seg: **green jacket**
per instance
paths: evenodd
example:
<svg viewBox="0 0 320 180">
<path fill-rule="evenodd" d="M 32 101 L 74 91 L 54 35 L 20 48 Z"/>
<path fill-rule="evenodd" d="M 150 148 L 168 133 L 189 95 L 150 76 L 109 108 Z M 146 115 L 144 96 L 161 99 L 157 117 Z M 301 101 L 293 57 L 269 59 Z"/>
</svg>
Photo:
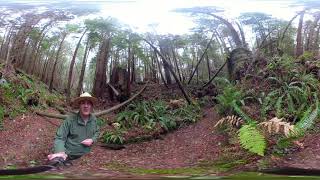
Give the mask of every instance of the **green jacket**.
<svg viewBox="0 0 320 180">
<path fill-rule="evenodd" d="M 84 140 L 92 138 L 94 142 L 96 142 L 99 136 L 99 128 L 97 124 L 97 121 L 95 116 L 91 114 L 89 119 L 85 125 L 84 121 L 81 118 L 79 113 L 76 114 L 73 114 L 68 116 L 64 121 L 62 125 L 59 128 L 56 133 L 54 144 L 54 153 L 60 152 L 64 152 L 69 155 L 83 155 L 90 152 L 91 148 L 80 143 Z"/>
</svg>

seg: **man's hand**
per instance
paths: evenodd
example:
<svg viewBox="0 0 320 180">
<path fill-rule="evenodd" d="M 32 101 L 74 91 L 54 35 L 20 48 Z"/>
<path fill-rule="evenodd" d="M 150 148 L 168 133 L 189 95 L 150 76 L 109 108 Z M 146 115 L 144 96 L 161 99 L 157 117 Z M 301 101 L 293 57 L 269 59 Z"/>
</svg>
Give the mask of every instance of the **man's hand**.
<svg viewBox="0 0 320 180">
<path fill-rule="evenodd" d="M 67 157 L 67 154 L 64 152 L 58 152 L 60 153 L 49 154 L 48 156 L 48 160 L 51 160 L 56 157 L 62 157 L 65 161 Z"/>
<path fill-rule="evenodd" d="M 86 139 L 84 140 L 80 143 L 86 146 L 91 146 L 93 144 L 93 140 L 91 139 Z"/>
</svg>

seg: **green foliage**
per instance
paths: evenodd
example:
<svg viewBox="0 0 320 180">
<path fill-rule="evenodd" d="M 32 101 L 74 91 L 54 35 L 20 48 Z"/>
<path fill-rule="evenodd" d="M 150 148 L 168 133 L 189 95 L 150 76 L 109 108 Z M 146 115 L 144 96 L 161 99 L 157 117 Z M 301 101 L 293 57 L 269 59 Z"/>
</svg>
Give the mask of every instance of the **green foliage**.
<svg viewBox="0 0 320 180">
<path fill-rule="evenodd" d="M 294 118 L 290 120 L 294 122 L 299 118 L 300 118 L 308 105 L 313 98 L 313 94 L 316 93 L 319 88 L 319 84 L 317 79 L 313 75 L 304 73 L 294 68 L 294 64 L 290 58 L 281 57 L 278 61 L 274 61 L 276 65 L 272 65 L 272 70 L 268 72 L 272 75 L 265 80 L 270 84 L 272 90 L 266 95 L 263 91 L 261 99 L 261 117 L 266 118 L 268 111 L 275 111 L 277 117 Z M 285 62 L 281 62 L 282 59 Z M 270 63 L 269 66 L 274 63 Z"/>
<path fill-rule="evenodd" d="M 199 104 L 195 104 L 195 103 L 193 104 L 187 104 L 184 106 L 180 108 L 173 110 L 173 113 L 174 117 L 180 121 L 187 123 L 192 123 L 196 122 L 198 118 L 200 118 L 199 116 L 201 109 Z"/>
<path fill-rule="evenodd" d="M 101 118 L 97 118 L 97 124 L 100 128 L 101 127 L 106 124 L 106 120 Z"/>
<path fill-rule="evenodd" d="M 287 154 L 290 153 L 290 149 L 292 148 L 293 142 L 295 139 L 296 141 L 298 137 L 293 137 L 294 136 L 290 137 L 284 137 L 277 140 L 277 143 L 275 147 L 273 148 L 272 153 L 279 156 L 282 156 Z"/>
<path fill-rule="evenodd" d="M 146 101 L 129 104 L 126 109 L 117 115 L 116 120 L 121 126 L 121 127 L 126 129 L 134 127 L 141 127 L 147 130 L 151 130 L 155 128 L 157 124 L 162 127 L 164 131 L 171 131 L 184 124 L 194 123 L 199 117 L 200 110 L 200 106 L 196 104 L 189 105 L 187 104 L 179 108 L 175 109 L 170 109 L 164 101 L 159 101 L 154 101 L 146 102 Z"/>
<path fill-rule="evenodd" d="M 112 132 L 105 132 L 102 137 L 104 143 L 111 144 L 122 144 L 124 143 L 123 132 L 120 130 L 116 130 Z"/>
<path fill-rule="evenodd" d="M 243 125 L 239 130 L 238 136 L 240 141 L 241 146 L 245 149 L 249 150 L 249 151 L 257 154 L 261 156 L 264 156 L 264 152 L 266 148 L 266 141 L 264 137 L 257 129 L 256 125 L 252 123 L 251 124 Z"/>
<path fill-rule="evenodd" d="M 309 51 L 305 51 L 303 54 L 298 57 L 298 60 L 302 61 L 302 62 L 313 60 L 313 58 L 315 55 L 313 52 Z"/>
<path fill-rule="evenodd" d="M 8 114 L 10 119 L 12 119 L 19 115 L 26 112 L 28 109 L 35 108 L 29 106 L 28 102 L 31 98 L 33 99 L 37 99 L 39 106 L 36 107 L 39 108 L 46 106 L 47 101 L 50 101 L 51 105 L 56 104 L 57 100 L 59 100 L 58 95 L 49 93 L 44 84 L 40 82 L 37 82 L 29 77 L 22 74 L 18 74 L 15 83 L 8 83 L 2 86 L 0 86 L 2 103 L 7 106 L 3 106 L 4 110 L 4 114 Z"/>
<path fill-rule="evenodd" d="M 216 99 L 218 103 L 216 107 L 217 107 L 218 112 L 221 114 L 227 115 L 228 114 L 232 114 L 234 104 L 240 104 L 244 96 L 241 91 L 236 88 L 236 87 L 232 85 L 228 85 L 223 89 L 222 94 L 220 94 L 214 99 Z"/>
<path fill-rule="evenodd" d="M 20 98 L 25 106 L 26 105 L 27 105 L 28 102 L 27 102 L 30 97 L 35 93 L 33 90 L 34 89 L 27 89 L 22 88 L 18 89 L 18 95 L 19 93 L 18 98 Z"/>
<path fill-rule="evenodd" d="M 316 99 L 315 107 L 314 108 L 311 106 L 305 111 L 303 116 L 299 122 L 295 125 L 295 129 L 297 134 L 294 135 L 302 135 L 315 124 L 315 120 L 316 121 L 319 114 L 319 102 L 316 96 L 315 100 Z"/>
<path fill-rule="evenodd" d="M 232 106 L 234 110 L 239 116 L 243 118 L 243 121 L 244 119 L 246 123 L 249 123 L 254 122 L 246 113 L 241 110 L 240 106 L 235 103 L 235 100 L 232 104 Z"/>
</svg>

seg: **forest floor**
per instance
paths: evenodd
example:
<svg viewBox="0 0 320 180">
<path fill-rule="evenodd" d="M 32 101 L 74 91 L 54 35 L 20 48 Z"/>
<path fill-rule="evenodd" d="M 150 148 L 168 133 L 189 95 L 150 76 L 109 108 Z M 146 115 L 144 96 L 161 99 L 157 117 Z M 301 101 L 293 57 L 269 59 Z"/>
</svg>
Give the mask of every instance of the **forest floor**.
<svg viewBox="0 0 320 180">
<path fill-rule="evenodd" d="M 174 172 L 177 174 L 186 174 L 178 172 L 189 171 L 194 171 L 203 164 L 217 160 L 226 152 L 223 142 L 226 142 L 226 137 L 214 129 L 214 125 L 220 118 L 213 108 L 205 108 L 202 113 L 202 117 L 197 123 L 182 127 L 172 132 L 163 135 L 158 139 L 125 145 L 125 148 L 120 150 L 110 150 L 96 144 L 90 153 L 77 160 L 73 161 L 73 166 L 63 168 L 63 169 L 45 172 L 49 174 L 61 174 L 67 177 L 114 177 L 121 178 L 132 177 L 136 171 L 140 175 L 151 169 L 172 169 L 167 173 Z M 47 161 L 46 157 L 50 153 L 53 146 L 53 140 L 57 127 L 61 122 L 61 120 L 43 117 L 37 115 L 33 113 L 27 113 L 12 120 L 5 119 L 4 124 L 4 129 L 0 131 L 0 168 L 17 167 L 28 167 L 34 165 L 45 164 Z M 283 166 L 288 166 L 304 168 L 317 168 L 320 164 L 320 140 L 319 142 L 320 135 L 307 136 L 303 141 L 304 148 L 293 154 L 283 158 L 274 160 L 276 165 Z M 249 165 L 236 169 L 232 172 L 239 171 L 256 169 L 254 164 Z M 207 175 L 223 175 L 219 170 L 215 169 L 201 173 Z M 48 112 L 57 112 L 52 109 L 47 109 Z M 233 151 L 237 151 L 237 147 L 233 147 Z M 110 114 L 111 119 L 115 114 Z M 257 160 L 254 158 L 249 161 Z"/>
<path fill-rule="evenodd" d="M 94 176 L 121 177 L 130 176 L 130 173 L 121 172 L 110 169 L 110 166 L 124 165 L 131 168 L 158 169 L 172 169 L 193 167 L 202 160 L 214 160 L 219 154 L 219 140 L 225 137 L 213 132 L 213 122 L 218 119 L 217 115 L 210 108 L 204 112 L 204 118 L 199 122 L 186 127 L 181 128 L 171 133 L 165 135 L 160 139 L 125 145 L 125 148 L 120 150 L 113 150 L 107 149 L 98 145 L 94 146 L 90 154 L 84 156 L 80 159 L 73 161 L 73 166 L 52 172 L 66 175 L 83 177 L 89 174 Z M 32 114 L 28 114 L 4 122 L 4 130 L 0 131 L 0 152 L 1 156 L 0 163 L 1 169 L 9 166 L 22 167 L 26 167 L 36 163 L 42 164 L 46 163 L 46 156 L 50 153 L 57 125 L 61 123 L 61 120 L 43 117 Z"/>
</svg>

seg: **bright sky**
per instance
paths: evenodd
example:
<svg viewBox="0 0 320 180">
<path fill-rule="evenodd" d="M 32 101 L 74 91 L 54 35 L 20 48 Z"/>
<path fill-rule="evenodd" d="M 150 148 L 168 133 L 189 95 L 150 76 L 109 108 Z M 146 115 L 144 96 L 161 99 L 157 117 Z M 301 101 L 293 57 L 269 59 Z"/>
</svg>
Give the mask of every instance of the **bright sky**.
<svg viewBox="0 0 320 180">
<path fill-rule="evenodd" d="M 149 31 L 153 31 L 149 25 L 152 24 L 156 25 L 156 32 L 161 34 L 166 33 L 179 34 L 188 32 L 193 25 L 193 17 L 187 17 L 187 14 L 173 12 L 174 9 L 179 8 L 188 8 L 198 6 L 212 6 L 219 7 L 225 10 L 222 16 L 230 20 L 239 16 L 241 12 L 263 12 L 271 15 L 275 17 L 287 20 L 291 19 L 300 8 L 287 7 L 292 3 L 298 0 L 9 0 L 0 0 L 0 6 L 9 3 L 21 3 L 35 5 L 38 10 L 46 8 L 42 7 L 51 4 L 58 4 L 62 7 L 77 6 L 84 8 L 91 8 L 95 6 L 100 8 L 101 10 L 100 16 L 106 18 L 110 16 L 117 18 L 121 22 L 129 25 L 133 30 L 141 32 Z"/>
<path fill-rule="evenodd" d="M 216 6 L 225 9 L 224 16 L 230 19 L 239 16 L 241 12 L 262 12 L 270 14 L 274 17 L 281 18 L 287 20 L 291 19 L 294 16 L 297 9 L 288 8 L 288 3 L 293 2 L 289 0 L 217 0 L 138 0 L 130 2 L 124 1 L 116 1 L 117 3 L 106 2 L 102 7 L 102 16 L 114 16 L 122 22 L 130 25 L 134 29 L 140 31 L 149 31 L 152 29 L 147 25 L 152 24 L 158 24 L 156 29 L 158 33 L 184 33 L 188 32 L 189 28 L 193 26 L 192 18 L 180 13 L 171 12 L 176 8 L 185 8 L 197 6 Z"/>
</svg>

